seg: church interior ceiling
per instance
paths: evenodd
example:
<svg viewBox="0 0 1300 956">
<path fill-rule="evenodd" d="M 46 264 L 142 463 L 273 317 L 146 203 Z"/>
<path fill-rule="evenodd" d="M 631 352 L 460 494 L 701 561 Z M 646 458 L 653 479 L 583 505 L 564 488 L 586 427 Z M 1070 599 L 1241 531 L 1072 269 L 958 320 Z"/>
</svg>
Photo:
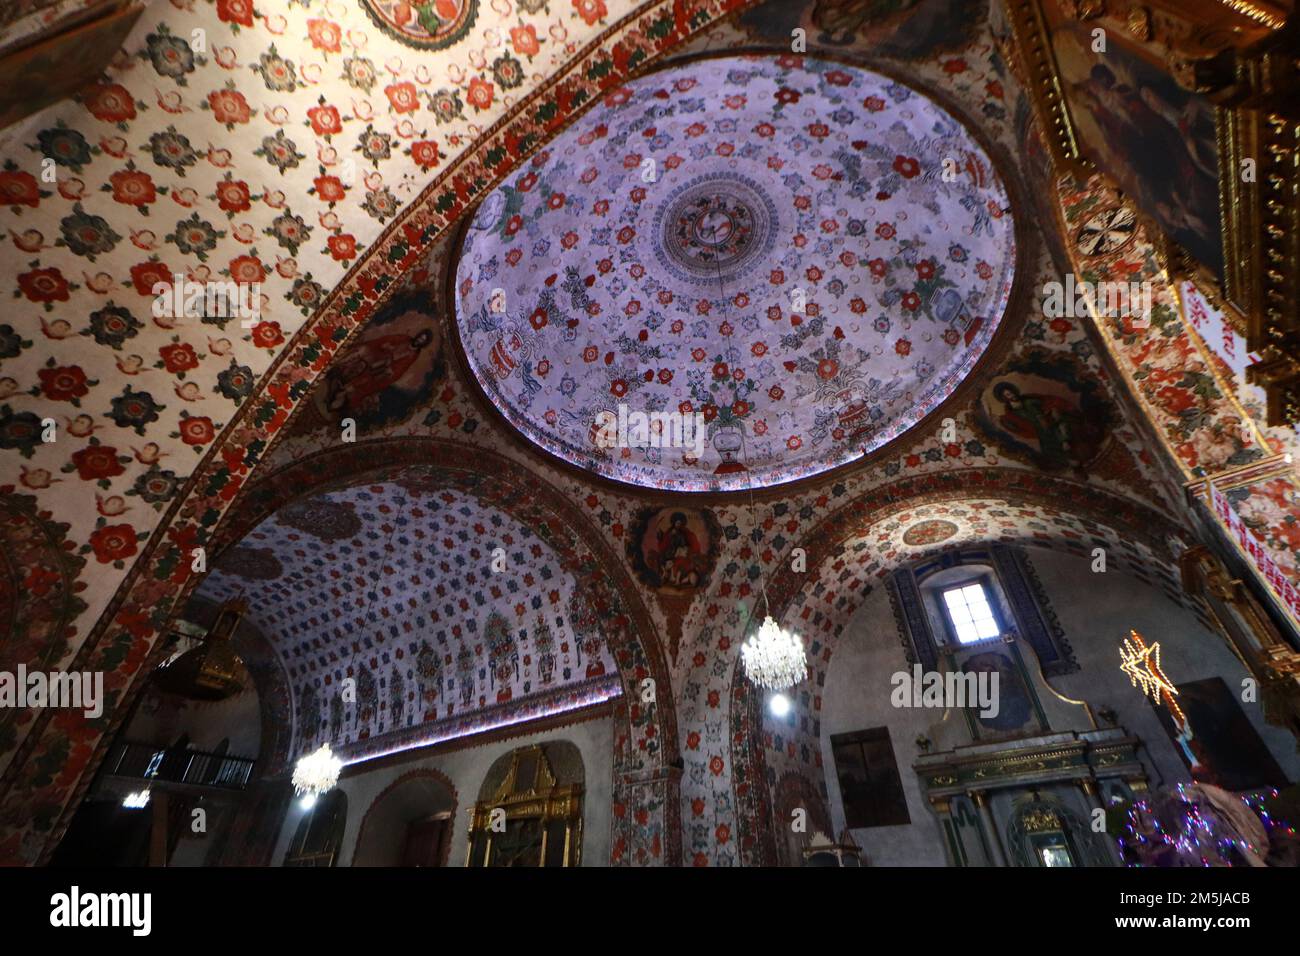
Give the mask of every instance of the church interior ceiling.
<svg viewBox="0 0 1300 956">
<path fill-rule="evenodd" d="M 1133 168 L 1118 154 L 1069 179 L 1036 114 L 1037 73 L 1015 58 L 1016 29 L 996 2 L 927 0 L 894 4 L 715 0 L 298 0 L 149 4 L 111 66 L 76 95 L 0 131 L 0 287 L 11 291 L 0 324 L 0 556 L 5 572 L 0 667 L 102 669 L 115 703 L 130 699 L 186 604 L 242 599 L 285 673 L 295 748 L 326 742 L 357 759 L 618 699 L 618 767 L 681 774 L 614 791 L 627 820 L 616 858 L 715 866 L 751 862 L 734 738 L 754 730 L 735 694 L 739 638 L 760 604 L 804 629 L 819 682 L 852 611 L 898 566 L 974 541 L 1087 554 L 1104 547 L 1118 567 L 1185 604 L 1175 562 L 1206 507 L 1186 486 L 1231 472 L 1220 522 L 1238 521 L 1292 587 L 1300 584 L 1300 490 L 1289 466 L 1295 431 L 1216 343 L 1248 344 L 1226 302 L 1219 222 L 1203 217 L 1219 175 L 1205 155 L 1204 104 L 1165 92 L 1198 134 L 1178 155 L 1196 210 L 1115 180 L 1148 215 L 1130 228 L 1107 171 Z M 36 862 L 103 748 L 109 721 L 60 722 L 29 711 L 0 718 L 0 861 Z M 1046 312 L 1045 289 L 1076 261 L 1093 277 L 1154 284 L 1153 330 Z M 695 448 L 606 447 L 596 426 L 623 408 L 702 419 Z M 1085 136 L 1110 86 L 1078 58 L 1070 91 Z M 529 494 L 563 508 L 581 546 L 522 517 Z M 671 685 L 661 712 L 640 712 L 629 690 L 649 673 Z M 53 17 L 66 3 L 21 3 L 0 41 Z M 770 735 L 765 756 L 773 776 L 809 763 Z M 362 706 L 344 715 L 328 701 L 342 679 L 356 679 Z M 812 693 L 796 702 L 806 750 L 822 701 Z M 1168 237 L 1213 272 L 1170 269 Z M 257 289 L 247 302 L 203 296 L 225 282 Z M 1123 80 L 1136 85 L 1151 66 L 1126 49 Z M 500 471 L 492 494 L 457 473 Z M 791 30 L 806 32 L 807 53 L 789 52 Z"/>
</svg>

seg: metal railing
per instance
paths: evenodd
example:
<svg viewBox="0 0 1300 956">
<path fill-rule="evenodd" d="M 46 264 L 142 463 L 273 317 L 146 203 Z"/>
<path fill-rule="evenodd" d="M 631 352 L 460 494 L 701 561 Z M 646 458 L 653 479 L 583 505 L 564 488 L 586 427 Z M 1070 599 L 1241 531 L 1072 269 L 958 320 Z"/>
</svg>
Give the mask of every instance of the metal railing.
<svg viewBox="0 0 1300 956">
<path fill-rule="evenodd" d="M 196 750 L 160 747 L 135 741 L 116 744 L 105 765 L 105 772 L 113 775 L 231 789 L 242 789 L 247 787 L 255 760 L 251 758 Z"/>
</svg>

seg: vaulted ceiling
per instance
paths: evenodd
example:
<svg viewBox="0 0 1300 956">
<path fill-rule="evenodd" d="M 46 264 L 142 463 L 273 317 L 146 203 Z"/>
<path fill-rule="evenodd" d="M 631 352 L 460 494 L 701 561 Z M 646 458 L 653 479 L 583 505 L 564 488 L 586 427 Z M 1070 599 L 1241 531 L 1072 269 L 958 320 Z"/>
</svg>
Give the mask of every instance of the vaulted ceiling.
<svg viewBox="0 0 1300 956">
<path fill-rule="evenodd" d="M 365 740 L 370 751 L 386 735 L 424 744 L 614 697 L 621 692 L 615 667 L 583 588 L 539 531 L 465 491 L 449 488 L 426 470 L 415 466 L 386 481 L 310 495 L 281 508 L 225 552 L 196 595 L 214 601 L 242 599 L 247 615 L 281 657 L 295 699 L 301 746 L 328 737 L 336 748 Z M 359 706 L 334 715 L 329 708 L 351 677 Z"/>
</svg>

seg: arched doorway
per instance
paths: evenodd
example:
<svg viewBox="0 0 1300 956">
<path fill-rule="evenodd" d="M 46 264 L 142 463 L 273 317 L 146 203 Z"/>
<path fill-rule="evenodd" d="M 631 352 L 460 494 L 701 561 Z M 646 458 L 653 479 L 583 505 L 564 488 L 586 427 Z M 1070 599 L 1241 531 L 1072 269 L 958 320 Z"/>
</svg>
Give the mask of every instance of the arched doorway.
<svg viewBox="0 0 1300 956">
<path fill-rule="evenodd" d="M 440 867 L 448 864 L 451 841 L 451 831 L 456 815 L 457 795 L 450 781 L 435 770 L 417 770 L 404 775 L 384 790 L 371 805 L 362 821 L 351 863 L 356 866 Z"/>
</svg>

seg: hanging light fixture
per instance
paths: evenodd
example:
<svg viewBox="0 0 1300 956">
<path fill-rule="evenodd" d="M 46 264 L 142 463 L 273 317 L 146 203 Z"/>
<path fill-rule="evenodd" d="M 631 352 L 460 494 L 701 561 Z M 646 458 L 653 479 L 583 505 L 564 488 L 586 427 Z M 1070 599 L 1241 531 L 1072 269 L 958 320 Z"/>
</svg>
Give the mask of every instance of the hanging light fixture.
<svg viewBox="0 0 1300 956">
<path fill-rule="evenodd" d="M 757 632 L 742 644 L 742 655 L 747 677 L 759 686 L 772 690 L 783 690 L 803 681 L 807 675 L 806 657 L 801 639 L 795 634 L 784 629 L 769 614 L 764 620 Z"/>
<path fill-rule="evenodd" d="M 300 758 L 295 766 L 292 781 L 296 793 L 303 797 L 304 806 L 309 808 L 319 796 L 333 789 L 337 783 L 342 769 L 342 761 L 332 753 L 329 743 L 325 743 L 317 750 Z"/>
</svg>

